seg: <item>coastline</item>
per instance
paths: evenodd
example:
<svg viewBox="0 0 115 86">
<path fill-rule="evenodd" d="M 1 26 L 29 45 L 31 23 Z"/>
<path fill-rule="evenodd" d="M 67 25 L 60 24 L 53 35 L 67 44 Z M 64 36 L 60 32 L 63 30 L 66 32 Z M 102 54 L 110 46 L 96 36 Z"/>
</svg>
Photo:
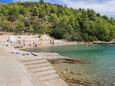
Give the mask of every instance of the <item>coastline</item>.
<svg viewBox="0 0 115 86">
<path fill-rule="evenodd" d="M 24 76 L 29 79 L 32 79 L 26 83 L 28 84 L 30 82 L 34 84 L 32 85 L 27 85 L 28 86 L 33 86 L 33 85 L 38 86 L 55 86 L 53 85 L 58 86 L 68 86 L 65 81 L 60 78 L 58 74 L 57 75 L 55 70 L 50 63 L 49 61 L 48 63 L 48 59 L 51 59 L 55 57 L 52 55 L 56 55 L 54 54 L 49 54 L 53 57 L 49 58 L 51 57 L 46 57 L 45 53 L 40 53 L 36 54 L 36 55 L 29 52 L 20 50 L 20 48 L 16 48 L 14 47 L 18 44 L 14 43 L 11 43 L 7 41 L 7 40 L 9 36 L 10 35 L 3 35 L 5 36 L 0 36 L 1 40 L 0 39 L 0 44 L 1 52 L 3 49 L 4 54 L 3 57 L 1 53 L 1 57 L 4 58 L 4 56 L 9 57 L 8 59 L 5 60 L 11 60 L 10 59 L 10 58 L 14 59 L 15 59 L 13 65 L 16 65 L 16 67 L 14 67 L 14 69 L 18 69 L 16 68 L 18 65 L 19 67 L 18 71 L 19 70 L 26 74 L 22 76 Z M 33 38 L 29 39 L 30 35 L 27 40 L 26 38 L 26 41 L 32 42 L 35 41 L 36 38 L 32 39 Z M 9 77 L 2 75 L 7 79 L 4 79 L 4 81 L 5 83 L 5 80 L 9 80 L 10 82 L 10 78 L 7 78 Z M 4 60 L 5 61 L 3 61 L 5 65 L 7 65 L 6 61 Z M 13 86 L 12 84 L 13 83 L 17 83 L 16 82 L 14 82 L 10 83 L 9 84 Z M 28 67 L 32 67 L 32 70 L 28 69 Z M 17 78 L 17 74 L 16 73 L 14 78 L 16 78 Z M 15 84 L 17 85 L 15 86 L 20 86 L 18 85 L 19 83 Z M 14 75 L 12 74 L 8 74 L 11 75 L 13 77 Z M 24 39 L 25 37 L 23 36 L 22 38 Z M 37 68 L 33 66 L 38 66 Z M 18 61 L 16 63 L 15 61 L 15 60 Z M 20 77 L 19 77 L 20 80 L 22 78 Z M 39 74 L 39 76 L 37 75 L 35 74 Z M 0 73 L 2 74 L 1 70 Z M 1 58 L 0 61 L 2 60 Z M 26 64 L 24 63 L 27 62 Z M 28 64 L 30 65 L 25 65 Z M 38 67 L 41 66 L 43 67 Z M 7 71 L 5 71 L 6 72 L 7 74 Z M 31 72 L 34 71 L 36 72 Z M 37 59 L 37 63 L 36 61 Z M 0 66 L 2 66 L 1 64 Z M 5 70 L 5 68 L 3 69 Z M 15 70 L 11 70 L 13 71 Z M 18 79 L 14 79 L 16 80 Z M 24 83 L 23 81 L 22 83 Z M 4 86 L 3 84 L 2 86 Z M 23 86 L 25 86 L 24 84 Z M 48 78 L 49 77 L 51 78 Z M 39 82 L 41 83 L 38 83 Z"/>
<path fill-rule="evenodd" d="M 39 48 L 50 47 L 57 46 L 61 46 L 72 45 L 87 44 L 85 45 L 94 44 L 115 44 L 115 42 L 114 41 L 106 42 L 99 41 L 91 42 L 78 42 L 72 41 L 74 42 L 69 42 L 65 40 L 60 40 L 52 39 L 52 38 L 46 35 L 44 35 L 40 38 L 39 39 L 39 35 L 13 35 L 14 36 L 16 37 L 17 42 L 15 43 L 11 43 L 7 42 L 8 38 L 11 36 L 13 36 L 11 35 L 0 35 L 0 40 L 1 38 L 0 43 L 1 45 L 12 46 L 13 46 L 18 49 L 24 49 Z M 53 44 L 49 42 L 53 41 L 52 40 L 55 42 Z"/>
<path fill-rule="evenodd" d="M 1 42 L 0 42 L 1 44 L 0 45 L 1 45 L 5 46 L 8 52 L 13 55 L 17 57 L 15 58 L 19 58 L 23 59 L 24 57 L 24 59 L 28 58 L 29 55 L 29 59 L 31 57 L 35 57 L 39 56 L 40 58 L 45 59 L 48 61 L 50 58 L 50 60 L 52 59 L 54 60 L 55 59 L 57 60 L 61 58 L 61 59 L 64 58 L 66 58 L 62 56 L 57 53 L 56 54 L 52 53 L 43 53 L 45 52 L 41 53 L 37 53 L 37 55 L 35 52 L 35 55 L 32 51 L 32 53 L 24 51 L 21 50 L 26 49 L 32 48 L 33 47 L 29 47 L 29 48 L 25 46 L 26 47 L 20 48 L 13 48 L 16 47 L 14 46 L 18 44 L 14 43 L 9 43 L 6 41 L 8 37 L 7 35 L 6 38 L 2 37 L 4 38 L 0 37 L 1 38 L 2 38 Z M 71 76 L 75 76 L 80 74 L 76 74 L 72 71 L 70 69 L 68 74 L 67 72 L 67 75 L 70 75 L 66 77 L 61 73 L 61 75 L 60 75 L 58 70 L 57 69 L 54 63 L 53 65 L 52 63 L 53 69 L 54 70 L 57 72 L 58 72 L 58 76 L 59 74 L 60 76 L 62 80 L 66 80 L 64 81 L 69 84 L 71 86 L 76 86 L 75 83 L 78 83 L 78 85 L 83 86 L 81 85 L 85 86 L 89 86 L 86 84 L 91 84 L 88 80 L 88 83 L 86 79 L 86 81 L 84 80 L 79 79 L 75 77 L 74 78 L 70 77 Z M 47 47 L 62 46 L 71 45 L 84 44 L 88 45 L 91 44 L 95 44 L 92 42 L 86 42 L 88 43 L 84 42 L 67 42 L 63 40 L 54 40 L 56 41 L 55 44 L 51 45 L 47 44 L 44 44 L 46 45 L 39 48 L 42 48 Z M 27 35 L 25 42 L 29 43 L 30 42 L 32 43 L 34 41 L 38 41 L 38 37 L 37 39 L 35 35 L 33 36 L 29 36 L 29 37 Z M 62 60 L 61 64 L 59 63 L 56 62 L 59 67 L 63 65 L 62 64 L 68 63 L 67 62 L 63 62 Z M 76 64 L 72 61 L 68 61 L 70 62 L 69 64 L 71 65 Z M 64 71 L 61 72 L 66 73 L 65 72 L 65 71 L 67 69 L 63 69 Z M 25 38 L 24 37 L 23 35 L 21 40 Z M 85 64 L 83 63 L 76 63 L 79 64 Z M 70 57 L 65 57 L 68 58 Z M 48 62 L 51 63 L 50 61 Z M 73 75 L 70 74 L 72 73 Z M 30 38 L 31 37 L 31 40 Z M 77 60 L 78 62 L 78 59 Z"/>
<path fill-rule="evenodd" d="M 69 86 L 93 86 L 92 83 L 93 82 L 82 78 L 83 77 L 82 73 L 77 73 L 71 70 L 70 65 L 72 66 L 73 65 L 77 65 L 79 64 L 74 64 L 60 63 L 54 63 L 56 64 L 52 64 L 54 68 L 57 72 L 60 77 L 61 78 L 67 83 L 68 83 Z M 81 63 L 80 65 L 82 65 Z M 61 67 L 61 68 L 60 69 L 60 67 Z"/>
<path fill-rule="evenodd" d="M 78 42 L 74 41 L 70 42 L 65 40 L 60 40 L 54 39 L 46 35 L 44 35 L 40 38 L 39 39 L 39 35 L 0 35 L 0 40 L 1 38 L 0 43 L 1 45 L 12 46 L 13 46 L 18 49 L 23 49 L 38 48 L 46 47 L 61 46 L 71 45 L 84 44 L 88 44 L 86 45 L 91 44 L 95 44 L 92 42 Z M 16 43 L 11 43 L 6 41 L 8 40 L 10 36 L 15 36 L 15 37 L 17 41 Z M 53 44 L 49 42 L 53 40 L 54 40 L 54 43 Z M 37 47 L 32 44 L 35 43 L 36 43 Z"/>
<path fill-rule="evenodd" d="M 3 49 L 4 49 L 16 59 L 17 59 L 17 60 L 20 64 L 21 59 L 23 62 L 24 58 L 25 60 L 28 59 L 32 59 L 34 56 L 34 58 L 38 56 L 40 56 L 38 57 L 48 61 L 49 58 L 50 60 L 53 59 L 54 60 L 55 59 L 59 59 L 66 58 L 66 59 L 69 57 L 65 57 L 58 54 L 50 53 L 42 53 L 34 54 L 29 52 L 23 51 L 21 50 L 29 47 L 20 48 L 16 48 L 14 47 L 18 44 L 14 43 L 11 43 L 7 42 L 7 40 L 9 36 L 10 35 L 5 36 L 0 36 L 1 40 L 0 44 Z M 46 46 L 43 47 L 47 47 L 60 46 L 71 45 L 75 45 L 78 43 L 74 42 L 70 42 L 62 41 L 63 40 L 59 41 L 61 40 L 56 40 L 55 44 L 54 45 Z M 64 79 L 59 77 L 60 80 L 61 78 L 61 82 L 56 85 L 59 86 L 59 84 L 63 84 L 63 86 L 68 86 L 66 83 L 68 82 L 64 81 Z M 31 38 L 31 42 L 34 41 L 36 40 L 34 39 L 32 39 Z M 26 39 L 25 43 L 27 41 L 28 43 L 28 40 L 30 40 L 30 39 L 28 39 Z M 56 71 L 57 72 L 53 67 L 52 71 Z M 23 36 L 22 39 L 19 40 L 25 39 L 24 38 Z M 79 60 L 75 60 L 78 61 L 79 64 Z M 6 55 L 7 57 L 7 52 Z M 54 57 L 57 56 L 56 58 Z M 52 64 L 51 67 L 53 66 Z M 72 60 L 71 62 L 73 62 Z M 49 61 L 48 63 L 50 63 Z"/>
<path fill-rule="evenodd" d="M 29 55 L 29 58 L 35 56 L 33 57 L 40 56 L 40 58 L 43 58 L 47 60 L 48 62 L 48 58 L 49 59 L 53 61 L 56 59 L 56 60 L 60 59 L 58 60 L 65 58 L 66 58 L 66 59 L 70 57 L 65 57 L 58 54 L 50 53 L 42 53 L 34 54 L 29 52 L 23 51 L 22 50 L 26 48 L 27 49 L 29 48 L 25 46 L 26 47 L 20 48 L 16 48 L 14 47 L 18 44 L 16 43 L 11 43 L 7 42 L 7 40 L 10 35 L 3 35 L 5 36 L 0 36 L 1 40 L 0 45 L 4 47 L 5 47 L 6 50 L 15 57 L 15 55 L 17 60 L 17 57 L 19 61 L 25 59 L 27 59 Z M 73 42 L 67 42 L 63 40 L 55 40 L 55 44 L 51 45 L 47 44 L 44 46 L 42 46 L 43 48 L 46 47 L 62 46 L 71 45 L 82 44 L 86 44 L 88 43 L 80 42 L 81 43 Z M 21 39 L 19 35 L 15 37 L 19 38 L 16 40 L 21 40 L 26 39 L 25 42 L 27 43 L 31 42 L 32 43 L 34 41 L 38 41 L 38 37 L 37 39 L 35 35 L 34 36 L 28 36 L 24 37 L 26 36 L 21 36 Z M 81 60 L 75 59 L 77 60 L 72 60 L 68 59 L 71 61 L 66 60 L 68 61 L 65 60 L 65 61 L 70 63 L 71 64 L 76 64 L 74 63 L 79 64 L 84 64 L 85 62 Z M 63 80 L 64 80 L 66 84 L 68 82 L 63 78 L 61 78 L 63 82 Z M 56 71 L 54 67 L 53 70 L 54 70 L 57 72 L 59 71 Z M 49 63 L 51 63 L 50 60 Z M 33 47 L 28 47 L 31 48 Z M 57 56 L 56 58 L 54 57 Z M 31 37 L 31 39 L 29 38 Z M 64 63 L 63 61 L 62 63 Z M 61 75 L 60 77 L 62 77 Z M 52 65 L 53 67 L 53 64 Z"/>
</svg>

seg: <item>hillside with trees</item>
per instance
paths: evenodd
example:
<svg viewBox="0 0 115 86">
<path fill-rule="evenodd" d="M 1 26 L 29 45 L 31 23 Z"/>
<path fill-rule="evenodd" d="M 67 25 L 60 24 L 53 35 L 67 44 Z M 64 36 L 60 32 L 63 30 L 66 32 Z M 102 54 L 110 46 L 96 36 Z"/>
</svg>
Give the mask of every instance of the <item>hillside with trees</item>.
<svg viewBox="0 0 115 86">
<path fill-rule="evenodd" d="M 71 41 L 95 41 L 99 40 L 104 41 L 109 41 L 113 38 L 115 37 L 115 20 L 114 18 L 110 18 L 106 16 L 103 16 L 91 9 L 86 9 L 88 10 L 82 9 L 78 9 L 68 8 L 67 6 L 63 6 L 54 4 L 47 3 L 42 0 L 39 2 L 21 2 L 11 3 L 3 4 L 5 3 L 0 3 L 0 30 L 2 31 L 11 32 L 22 33 L 22 32 L 35 34 L 36 33 L 43 34 L 44 32 L 58 39 L 65 39 Z"/>
</svg>

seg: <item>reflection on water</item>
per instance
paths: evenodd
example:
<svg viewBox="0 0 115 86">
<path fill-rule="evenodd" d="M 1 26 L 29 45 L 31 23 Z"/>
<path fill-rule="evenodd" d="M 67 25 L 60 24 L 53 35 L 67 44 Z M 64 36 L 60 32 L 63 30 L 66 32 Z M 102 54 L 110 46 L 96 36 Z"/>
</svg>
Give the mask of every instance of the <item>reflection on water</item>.
<svg viewBox="0 0 115 86">
<path fill-rule="evenodd" d="M 81 73 L 81 78 L 89 80 L 99 81 L 101 82 L 95 85 L 92 86 L 115 86 L 115 45 L 88 45 L 90 46 L 84 45 L 73 45 L 71 46 L 52 47 L 46 48 L 36 49 L 32 49 L 29 51 L 34 51 L 41 52 L 39 51 L 46 52 L 56 52 L 62 55 L 67 56 L 73 58 L 78 58 L 86 60 L 91 63 L 87 64 L 81 64 L 73 65 L 63 64 L 62 69 L 63 71 L 63 68 L 68 68 L 75 72 L 76 73 Z M 61 69 L 60 70 L 61 72 Z"/>
</svg>

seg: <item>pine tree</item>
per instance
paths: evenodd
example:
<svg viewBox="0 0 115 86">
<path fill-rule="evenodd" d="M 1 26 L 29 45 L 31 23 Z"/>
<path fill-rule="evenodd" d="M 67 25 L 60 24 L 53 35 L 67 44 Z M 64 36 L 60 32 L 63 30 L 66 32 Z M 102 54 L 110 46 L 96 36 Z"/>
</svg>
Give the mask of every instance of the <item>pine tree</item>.
<svg viewBox="0 0 115 86">
<path fill-rule="evenodd" d="M 44 0 L 40 0 L 40 3 L 44 3 Z"/>
</svg>

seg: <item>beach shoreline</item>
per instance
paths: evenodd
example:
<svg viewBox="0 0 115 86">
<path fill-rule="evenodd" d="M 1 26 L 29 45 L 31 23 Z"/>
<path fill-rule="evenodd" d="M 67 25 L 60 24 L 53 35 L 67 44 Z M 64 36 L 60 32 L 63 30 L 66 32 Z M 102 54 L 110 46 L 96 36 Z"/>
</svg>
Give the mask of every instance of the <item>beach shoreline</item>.
<svg viewBox="0 0 115 86">
<path fill-rule="evenodd" d="M 1 45 L 12 46 L 13 46 L 18 49 L 24 49 L 39 48 L 50 47 L 61 46 L 72 45 L 87 44 L 85 45 L 94 44 L 115 44 L 114 41 L 108 42 L 97 41 L 93 42 L 80 42 L 74 41 L 60 40 L 54 39 L 49 36 L 45 34 L 46 35 L 44 35 L 40 38 L 39 39 L 39 35 L 0 35 L 0 40 L 1 38 L 0 43 Z M 14 36 L 16 38 L 16 42 L 15 43 L 11 43 L 7 41 L 10 36 Z"/>
<path fill-rule="evenodd" d="M 69 65 L 77 65 L 80 63 L 76 64 L 74 64 L 68 63 L 70 64 L 66 63 L 56 63 L 54 64 L 55 63 L 52 64 L 54 68 L 57 72 L 61 79 L 65 81 L 67 83 L 68 83 L 69 86 L 92 86 L 92 82 L 88 80 L 86 80 L 80 77 L 83 76 L 82 73 L 77 73 L 71 70 L 69 67 Z M 68 66 L 65 66 L 65 64 L 68 65 Z M 60 67 L 61 65 L 61 69 Z M 81 63 L 81 65 L 82 65 L 82 64 Z"/>
<path fill-rule="evenodd" d="M 50 57 L 48 53 L 48 56 L 47 53 L 40 53 L 36 54 L 36 55 L 26 51 L 22 51 L 21 49 L 24 49 L 29 47 L 18 48 L 14 47 L 18 44 L 14 43 L 12 43 L 7 41 L 10 35 L 5 36 L 7 35 L 4 36 L 0 36 L 1 40 L 0 41 L 1 41 L 0 44 L 2 48 L 6 50 L 9 54 L 13 55 L 16 60 L 17 58 L 17 61 L 21 62 L 19 61 L 26 59 L 30 59 L 28 58 L 32 59 L 32 57 L 37 57 L 38 56 L 43 59 L 45 60 L 46 58 L 46 60 L 55 58 L 55 55 L 56 54 L 51 53 L 50 52 Z M 59 46 L 62 45 L 60 46 L 67 45 L 71 45 L 76 44 L 76 42 L 72 43 L 74 42 L 67 42 L 60 40 L 62 41 L 58 41 L 58 44 L 56 41 L 56 44 L 52 45 L 50 47 L 52 46 Z M 60 78 L 58 79 L 61 79 L 61 82 L 57 84 L 63 84 L 63 86 L 69 86 L 65 83 L 67 82 L 64 82 L 64 80 Z M 32 39 L 33 38 L 30 39 L 29 37 L 31 36 L 29 36 L 27 40 L 27 37 L 25 42 L 31 41 L 31 42 L 35 41 L 36 38 Z M 56 56 L 58 55 L 58 57 L 56 59 L 59 57 L 60 58 L 66 58 L 58 54 L 57 53 Z M 25 38 L 23 35 L 20 40 L 26 39 Z M 53 67 L 52 71 L 56 71 Z M 45 46 L 46 47 L 48 47 L 50 46 Z M 17 39 L 19 37 L 18 35 Z"/>
<path fill-rule="evenodd" d="M 55 53 L 40 53 L 40 52 L 36 54 L 36 52 L 34 55 L 34 52 L 30 53 L 32 52 L 24 51 L 25 49 L 40 48 L 50 47 L 61 46 L 75 45 L 84 44 L 88 46 L 91 44 L 95 44 L 92 42 L 68 42 L 64 40 L 53 40 L 56 42 L 53 44 L 49 44 L 49 42 L 46 42 L 49 40 L 45 40 L 46 43 L 44 43 L 45 46 L 42 45 L 41 47 L 36 47 L 30 46 L 32 47 L 25 46 L 21 48 L 16 48 L 17 44 L 18 43 L 9 43 L 7 40 L 10 35 L 3 35 L 5 36 L 0 36 L 1 41 L 0 44 L 1 46 L 6 47 L 7 51 L 12 54 L 14 55 L 18 55 L 21 54 L 20 58 L 21 57 L 27 58 L 26 57 L 26 56 L 29 57 L 27 56 L 33 57 L 35 54 L 35 58 L 37 56 L 41 56 L 39 57 L 44 58 L 45 56 L 45 60 L 47 56 L 47 60 L 49 59 L 53 59 L 54 57 L 56 60 L 61 58 L 62 57 L 63 59 L 63 56 L 58 54 L 59 53 L 53 54 Z M 66 76 L 68 77 L 64 77 L 63 75 L 59 76 L 63 78 L 60 79 L 65 80 L 66 83 L 68 83 L 68 85 L 72 86 L 76 86 L 75 83 L 77 83 L 81 86 L 83 85 L 84 86 L 89 86 L 86 84 L 90 84 L 90 83 L 86 81 L 88 80 L 84 81 L 81 80 L 76 78 L 76 76 L 73 80 L 73 78 Z M 23 40 L 25 40 L 24 43 L 25 41 L 26 45 L 29 43 L 33 43 L 35 41 L 39 41 L 39 39 L 37 35 L 30 35 L 32 36 L 25 35 L 27 36 L 23 35 L 17 35 L 15 36 L 19 39 L 16 40 L 22 40 L 23 43 Z M 71 65 L 75 62 L 74 61 L 70 61 L 66 60 L 65 62 L 62 62 L 62 64 L 69 62 L 70 66 Z M 60 75 L 58 70 L 56 68 L 55 64 L 53 64 L 51 65 L 55 68 L 53 68 L 57 73 L 58 71 L 58 75 Z M 77 75 L 75 74 L 74 73 L 73 71 L 69 70 L 72 74 L 74 74 L 74 75 L 72 75 L 73 76 L 75 75 L 75 76 Z M 55 58 L 55 55 L 56 56 L 60 57 L 59 58 Z M 82 63 L 77 63 L 80 64 L 81 64 L 81 65 L 85 63 L 80 62 Z M 70 74 L 70 75 L 71 77 L 71 75 L 69 72 L 68 76 Z M 61 63 L 57 63 L 57 65 L 59 64 Z M 64 71 L 67 69 L 63 69 Z M 79 61 L 78 58 L 77 61 Z M 51 63 L 50 60 L 49 63 Z M 67 58 L 69 58 L 68 56 Z M 81 61 L 83 61 L 82 59 Z M 62 66 L 61 64 L 60 66 Z"/>
</svg>

